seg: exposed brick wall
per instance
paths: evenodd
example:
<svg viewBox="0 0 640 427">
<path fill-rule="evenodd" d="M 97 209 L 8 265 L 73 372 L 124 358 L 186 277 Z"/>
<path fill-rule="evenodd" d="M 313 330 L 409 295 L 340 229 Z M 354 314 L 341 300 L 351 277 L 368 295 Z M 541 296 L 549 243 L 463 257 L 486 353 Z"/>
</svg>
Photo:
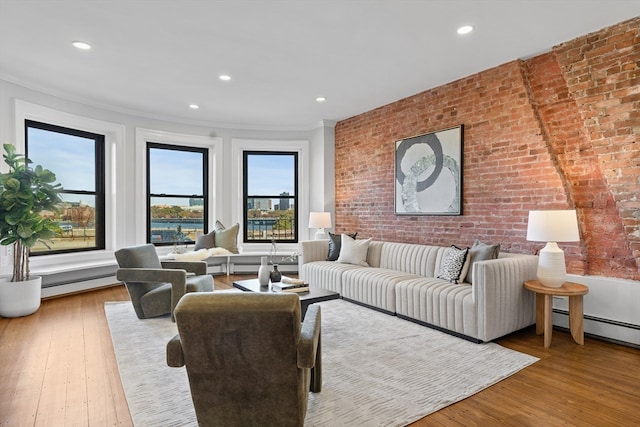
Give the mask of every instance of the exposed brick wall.
<svg viewBox="0 0 640 427">
<path fill-rule="evenodd" d="M 336 126 L 336 231 L 359 231 L 359 236 L 381 240 L 443 245 L 470 245 L 477 238 L 490 242 L 500 242 L 504 251 L 536 253 L 543 245 L 525 240 L 528 211 L 534 209 L 578 209 L 583 242 L 562 245 L 566 252 L 569 272 L 635 279 L 640 279 L 640 234 L 639 150 L 635 137 L 639 129 L 638 36 L 639 18 L 556 47 L 553 52 L 524 61 L 514 61 L 339 122 Z M 394 216 L 394 148 L 396 140 L 453 127 L 464 123 L 464 153 L 463 216 Z M 596 69 L 603 69 L 600 83 L 590 81 L 584 74 L 594 60 L 577 54 L 576 50 L 586 51 L 587 46 L 594 46 L 590 52 L 599 50 L 608 60 L 599 62 Z M 606 120 L 594 117 L 606 107 Z M 610 43 L 620 47 L 606 49 Z"/>
</svg>

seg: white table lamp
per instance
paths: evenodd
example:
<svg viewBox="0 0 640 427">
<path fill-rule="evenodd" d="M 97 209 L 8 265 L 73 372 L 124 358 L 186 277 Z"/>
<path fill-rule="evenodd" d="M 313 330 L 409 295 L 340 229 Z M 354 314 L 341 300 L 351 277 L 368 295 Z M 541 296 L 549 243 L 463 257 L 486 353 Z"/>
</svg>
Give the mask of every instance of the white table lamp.
<svg viewBox="0 0 640 427">
<path fill-rule="evenodd" d="M 547 210 L 545 211 L 530 211 L 528 220 L 527 241 L 547 242 L 546 246 L 539 252 L 539 259 L 537 271 L 537 277 L 541 284 L 548 287 L 560 288 L 566 280 L 566 269 L 564 251 L 558 247 L 557 242 L 574 242 L 579 241 L 579 235 L 576 212 L 575 210 Z"/>
<path fill-rule="evenodd" d="M 327 239 L 327 235 L 323 228 L 329 228 L 332 226 L 331 221 L 331 217 L 329 212 L 311 212 L 309 219 L 309 228 L 317 228 L 318 230 L 315 235 L 315 239 L 318 240 Z"/>
</svg>

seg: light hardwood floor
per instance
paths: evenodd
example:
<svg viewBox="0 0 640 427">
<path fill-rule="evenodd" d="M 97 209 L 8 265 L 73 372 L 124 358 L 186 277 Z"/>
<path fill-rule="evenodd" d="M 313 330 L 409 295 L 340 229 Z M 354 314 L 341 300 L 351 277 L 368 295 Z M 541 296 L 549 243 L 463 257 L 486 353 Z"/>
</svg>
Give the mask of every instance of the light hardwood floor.
<svg viewBox="0 0 640 427">
<path fill-rule="evenodd" d="M 128 295 L 123 285 L 44 301 L 39 311 L 31 316 L 15 319 L 0 318 L 0 426 L 131 426 L 132 422 L 122 388 L 104 310 L 104 301 L 128 300 Z M 568 332 L 554 330 L 551 349 L 543 349 L 543 340 L 531 327 L 496 341 L 501 345 L 538 357 L 540 361 L 493 386 L 416 422 L 411 427 L 438 426 L 640 426 L 640 350 L 586 338 L 584 346 L 576 345 Z M 248 276 L 215 276 L 216 288 L 230 287 L 233 280 L 244 279 Z"/>
</svg>

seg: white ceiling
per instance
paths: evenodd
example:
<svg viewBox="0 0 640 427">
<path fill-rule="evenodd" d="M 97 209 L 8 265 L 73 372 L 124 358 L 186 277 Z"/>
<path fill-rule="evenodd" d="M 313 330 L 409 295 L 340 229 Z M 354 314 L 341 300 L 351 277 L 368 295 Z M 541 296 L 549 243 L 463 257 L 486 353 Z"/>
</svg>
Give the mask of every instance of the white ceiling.
<svg viewBox="0 0 640 427">
<path fill-rule="evenodd" d="M 206 126 L 273 129 L 309 129 L 322 120 L 338 121 L 394 101 L 510 61 L 539 54 L 559 44 L 619 22 L 640 15 L 640 0 L 413 0 L 230 0 L 226 1 L 200 0 L 0 0 L 0 78 L 80 102 L 120 112 Z M 83 52 L 70 46 L 73 40 L 87 41 L 94 49 Z M 457 35 L 456 29 L 463 24 L 474 25 L 475 31 L 465 36 Z M 227 83 L 218 79 L 219 74 L 229 74 L 233 79 Z M 320 95 L 328 98 L 323 104 L 314 100 Z M 199 104 L 200 110 L 188 109 L 190 103 Z"/>
</svg>

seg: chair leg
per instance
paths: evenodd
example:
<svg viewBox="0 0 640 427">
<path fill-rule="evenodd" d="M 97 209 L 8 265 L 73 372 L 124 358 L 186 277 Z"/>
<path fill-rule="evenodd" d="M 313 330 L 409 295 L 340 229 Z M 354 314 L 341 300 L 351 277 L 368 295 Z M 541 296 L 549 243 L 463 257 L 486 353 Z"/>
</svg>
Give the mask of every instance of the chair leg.
<svg viewBox="0 0 640 427">
<path fill-rule="evenodd" d="M 310 391 L 314 393 L 317 393 L 321 391 L 322 383 L 322 357 L 321 334 L 319 335 L 318 342 L 315 360 L 314 366 L 315 367 L 311 368 Z"/>
</svg>

